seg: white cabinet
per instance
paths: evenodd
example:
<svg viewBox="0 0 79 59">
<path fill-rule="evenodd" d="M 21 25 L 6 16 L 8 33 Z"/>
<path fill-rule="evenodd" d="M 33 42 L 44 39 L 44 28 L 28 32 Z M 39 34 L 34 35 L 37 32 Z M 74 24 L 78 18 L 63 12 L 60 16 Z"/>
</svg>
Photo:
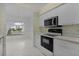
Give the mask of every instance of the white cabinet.
<svg viewBox="0 0 79 59">
<path fill-rule="evenodd" d="M 40 15 L 40 26 L 43 27 L 44 27 L 44 20 L 45 20 L 42 15 L 41 17 Z"/>
<path fill-rule="evenodd" d="M 40 34 L 36 34 L 35 36 L 34 34 L 34 45 L 39 48 L 40 47 L 40 43 L 41 39 L 40 41 L 41 37 L 40 39 Z"/>
<path fill-rule="evenodd" d="M 67 4 L 65 4 L 58 7 L 49 11 L 48 12 L 43 14 L 43 15 L 40 16 L 40 21 L 41 19 L 40 23 L 41 21 L 40 25 L 43 26 L 44 24 L 44 20 L 51 17 L 56 16 L 58 16 L 59 21 L 59 25 L 68 25 L 75 24 L 79 24 L 79 4 L 71 3 Z"/>
<path fill-rule="evenodd" d="M 54 39 L 54 55 L 57 56 L 79 56 L 79 44 L 66 41 L 57 39 Z"/>
</svg>

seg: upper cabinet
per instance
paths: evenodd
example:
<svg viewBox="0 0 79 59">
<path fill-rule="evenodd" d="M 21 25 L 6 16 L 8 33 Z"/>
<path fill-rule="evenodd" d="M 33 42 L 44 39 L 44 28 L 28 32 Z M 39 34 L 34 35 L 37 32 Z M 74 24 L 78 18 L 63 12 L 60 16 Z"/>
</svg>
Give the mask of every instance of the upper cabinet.
<svg viewBox="0 0 79 59">
<path fill-rule="evenodd" d="M 77 4 L 73 3 L 68 3 L 70 4 L 63 4 L 55 8 L 53 8 L 50 10 L 40 15 L 40 21 L 41 19 L 40 24 L 42 26 L 44 26 L 44 20 L 50 18 L 54 16 L 58 16 L 58 19 L 59 23 L 58 21 L 59 25 L 66 25 L 79 24 L 79 4 L 75 3 Z"/>
</svg>

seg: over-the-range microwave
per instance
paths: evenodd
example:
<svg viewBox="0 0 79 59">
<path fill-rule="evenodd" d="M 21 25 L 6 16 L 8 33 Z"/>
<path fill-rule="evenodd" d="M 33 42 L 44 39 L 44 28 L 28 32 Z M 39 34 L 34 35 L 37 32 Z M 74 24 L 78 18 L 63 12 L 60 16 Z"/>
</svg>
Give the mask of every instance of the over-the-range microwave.
<svg viewBox="0 0 79 59">
<path fill-rule="evenodd" d="M 52 17 L 48 19 L 44 20 L 44 26 L 47 27 L 54 26 L 58 26 L 58 16 L 53 16 L 55 17 Z"/>
</svg>

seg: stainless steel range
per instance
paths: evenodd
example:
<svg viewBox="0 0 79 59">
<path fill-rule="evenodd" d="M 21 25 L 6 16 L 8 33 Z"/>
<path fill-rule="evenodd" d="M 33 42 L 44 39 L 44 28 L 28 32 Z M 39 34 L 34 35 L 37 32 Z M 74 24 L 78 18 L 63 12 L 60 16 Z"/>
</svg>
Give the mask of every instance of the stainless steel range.
<svg viewBox="0 0 79 59">
<path fill-rule="evenodd" d="M 43 48 L 43 53 L 46 55 L 54 55 L 54 47 L 53 49 L 54 44 L 54 42 L 53 44 L 54 38 L 55 36 L 59 36 L 62 35 L 62 29 L 58 29 L 52 28 L 54 29 L 48 29 L 48 33 L 43 33 L 45 34 L 41 35 L 41 45 Z"/>
</svg>

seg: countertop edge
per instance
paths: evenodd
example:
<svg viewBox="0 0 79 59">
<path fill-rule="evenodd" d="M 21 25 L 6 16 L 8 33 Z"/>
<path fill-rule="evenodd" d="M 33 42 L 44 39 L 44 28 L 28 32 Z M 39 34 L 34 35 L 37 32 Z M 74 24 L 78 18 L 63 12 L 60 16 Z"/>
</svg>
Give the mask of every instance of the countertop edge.
<svg viewBox="0 0 79 59">
<path fill-rule="evenodd" d="M 57 36 L 53 38 L 55 39 L 64 40 L 65 41 L 74 43 L 79 44 L 79 38 L 71 37 L 61 36 Z"/>
</svg>

